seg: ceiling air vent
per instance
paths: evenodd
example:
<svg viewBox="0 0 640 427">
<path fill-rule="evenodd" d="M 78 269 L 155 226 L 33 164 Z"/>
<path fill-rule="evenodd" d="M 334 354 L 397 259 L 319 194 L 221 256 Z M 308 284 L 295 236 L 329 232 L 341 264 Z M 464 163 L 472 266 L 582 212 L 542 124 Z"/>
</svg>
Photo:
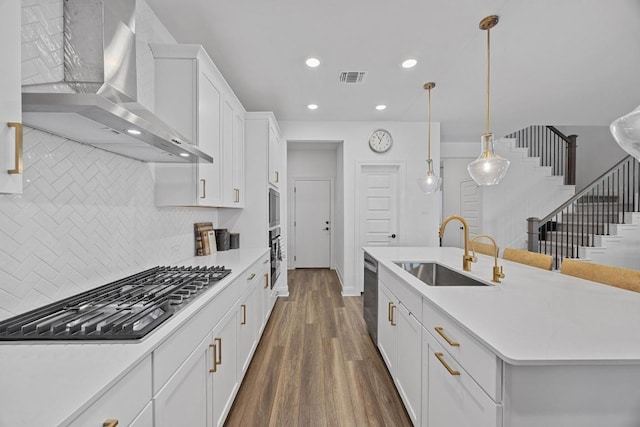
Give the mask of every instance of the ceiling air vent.
<svg viewBox="0 0 640 427">
<path fill-rule="evenodd" d="M 339 78 L 339 82 L 346 84 L 354 84 L 363 83 L 366 76 L 366 72 L 360 71 L 344 71 L 340 73 Z"/>
</svg>

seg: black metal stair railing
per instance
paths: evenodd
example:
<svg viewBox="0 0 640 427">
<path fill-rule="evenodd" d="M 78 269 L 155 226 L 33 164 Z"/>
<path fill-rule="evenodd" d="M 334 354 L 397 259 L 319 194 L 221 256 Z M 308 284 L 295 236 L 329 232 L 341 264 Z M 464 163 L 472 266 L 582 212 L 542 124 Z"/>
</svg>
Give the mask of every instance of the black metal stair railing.
<svg viewBox="0 0 640 427">
<path fill-rule="evenodd" d="M 627 156 L 562 205 L 543 218 L 528 218 L 528 250 L 554 256 L 554 266 L 558 269 L 563 258 L 580 258 L 579 247 L 595 247 L 595 235 L 610 235 L 611 224 L 625 224 L 625 213 L 639 211 L 640 205 L 639 197 L 640 183 L 640 162 L 632 156 Z"/>
<path fill-rule="evenodd" d="M 516 139 L 516 146 L 527 148 L 529 157 L 539 157 L 542 166 L 548 166 L 552 168 L 552 175 L 558 176 L 563 175 L 565 180 L 563 184 L 570 185 L 575 185 L 576 135 L 565 135 L 553 126 L 537 125 L 533 125 L 507 135 L 506 138 L 512 138 Z"/>
</svg>

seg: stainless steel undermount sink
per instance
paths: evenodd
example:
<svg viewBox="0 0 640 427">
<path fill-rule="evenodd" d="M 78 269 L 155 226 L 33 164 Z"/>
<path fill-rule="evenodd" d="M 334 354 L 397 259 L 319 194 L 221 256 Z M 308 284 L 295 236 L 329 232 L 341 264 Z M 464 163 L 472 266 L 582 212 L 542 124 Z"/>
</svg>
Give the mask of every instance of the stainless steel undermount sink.
<svg viewBox="0 0 640 427">
<path fill-rule="evenodd" d="M 393 262 L 429 286 L 489 286 L 489 285 L 467 276 L 449 268 L 436 263 L 428 262 L 413 262 L 401 261 L 403 262 Z"/>
</svg>

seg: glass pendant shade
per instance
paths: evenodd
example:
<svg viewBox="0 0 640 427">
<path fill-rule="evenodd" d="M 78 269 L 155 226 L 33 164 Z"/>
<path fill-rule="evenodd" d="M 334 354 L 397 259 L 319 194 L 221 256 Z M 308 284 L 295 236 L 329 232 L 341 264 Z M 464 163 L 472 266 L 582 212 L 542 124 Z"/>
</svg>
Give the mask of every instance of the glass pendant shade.
<svg viewBox="0 0 640 427">
<path fill-rule="evenodd" d="M 442 180 L 441 178 L 433 173 L 432 159 L 427 159 L 428 167 L 426 174 L 422 177 L 417 179 L 418 186 L 424 193 L 431 194 L 436 192 L 439 190 Z"/>
<path fill-rule="evenodd" d="M 640 106 L 628 114 L 627 114 L 615 120 L 610 126 L 610 130 L 614 138 L 621 148 L 640 161 Z"/>
<path fill-rule="evenodd" d="M 477 184 L 487 186 L 497 184 L 506 174 L 510 165 L 510 161 L 496 154 L 494 150 L 494 145 L 493 134 L 486 134 L 482 136 L 482 151 L 479 157 L 467 166 L 468 173 Z"/>
</svg>

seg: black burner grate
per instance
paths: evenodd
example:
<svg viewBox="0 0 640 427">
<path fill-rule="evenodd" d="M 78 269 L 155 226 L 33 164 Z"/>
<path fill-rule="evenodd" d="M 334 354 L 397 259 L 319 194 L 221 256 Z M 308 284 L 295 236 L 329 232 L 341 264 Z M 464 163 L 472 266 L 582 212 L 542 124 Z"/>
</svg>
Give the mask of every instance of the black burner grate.
<svg viewBox="0 0 640 427">
<path fill-rule="evenodd" d="M 0 322 L 0 341 L 38 340 L 133 340 L 142 338 L 170 317 L 204 291 L 232 272 L 222 267 L 156 267 L 97 288 L 22 314 Z"/>
</svg>

